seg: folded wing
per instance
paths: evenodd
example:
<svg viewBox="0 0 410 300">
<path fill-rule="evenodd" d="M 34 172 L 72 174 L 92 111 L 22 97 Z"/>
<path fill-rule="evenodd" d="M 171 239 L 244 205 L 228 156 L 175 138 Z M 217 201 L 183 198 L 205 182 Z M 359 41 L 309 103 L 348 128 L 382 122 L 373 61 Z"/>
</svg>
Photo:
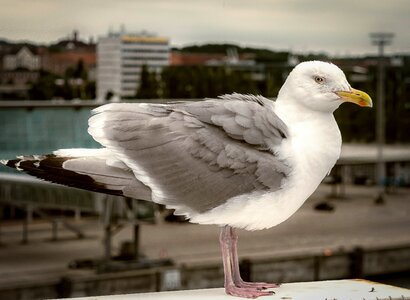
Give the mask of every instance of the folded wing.
<svg viewBox="0 0 410 300">
<path fill-rule="evenodd" d="M 217 99 L 211 99 L 200 102 L 185 102 L 169 104 L 108 104 L 94 110 L 95 115 L 89 119 L 89 133 L 132 171 L 136 178 L 152 191 L 152 200 L 176 209 L 176 213 L 188 215 L 204 212 L 223 204 L 232 197 L 258 190 L 276 190 L 280 188 L 283 180 L 289 173 L 291 168 L 286 161 L 279 160 L 275 153 L 280 150 L 281 142 L 288 136 L 286 125 L 274 114 L 274 103 L 262 97 L 248 96 L 234 94 Z"/>
</svg>

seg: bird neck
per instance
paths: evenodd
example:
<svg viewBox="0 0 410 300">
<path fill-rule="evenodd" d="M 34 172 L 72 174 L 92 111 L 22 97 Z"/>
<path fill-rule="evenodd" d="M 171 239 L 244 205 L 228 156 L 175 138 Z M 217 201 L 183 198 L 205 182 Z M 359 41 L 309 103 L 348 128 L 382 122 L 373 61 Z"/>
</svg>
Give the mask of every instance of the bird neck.
<svg viewBox="0 0 410 300">
<path fill-rule="evenodd" d="M 275 103 L 275 113 L 287 124 L 296 124 L 308 122 L 312 122 L 312 120 L 319 121 L 321 120 L 325 122 L 331 121 L 335 120 L 334 119 L 333 113 L 324 111 L 313 110 L 303 105 L 301 105 L 295 100 L 291 98 L 285 98 L 279 97 Z"/>
<path fill-rule="evenodd" d="M 316 174 L 318 178 L 313 178 L 314 181 L 320 182 L 333 166 L 340 154 L 341 142 L 341 134 L 334 117 L 333 113 L 313 110 L 299 104 L 294 100 L 289 98 L 285 99 L 281 98 L 275 105 L 275 112 L 285 123 L 288 126 L 290 139 L 295 159 L 303 161 L 298 165 L 302 165 L 307 174 L 313 169 L 317 170 Z"/>
<path fill-rule="evenodd" d="M 288 127 L 290 136 L 292 140 L 298 143 L 300 142 L 304 144 L 301 148 L 314 148 L 333 149 L 335 153 L 340 152 L 341 142 L 341 136 L 340 131 L 334 117 L 333 113 L 312 110 L 304 106 L 299 105 L 293 101 L 285 101 L 290 99 L 287 99 L 276 102 L 275 106 L 275 112 L 285 123 Z M 307 151 L 313 153 L 314 151 Z"/>
</svg>

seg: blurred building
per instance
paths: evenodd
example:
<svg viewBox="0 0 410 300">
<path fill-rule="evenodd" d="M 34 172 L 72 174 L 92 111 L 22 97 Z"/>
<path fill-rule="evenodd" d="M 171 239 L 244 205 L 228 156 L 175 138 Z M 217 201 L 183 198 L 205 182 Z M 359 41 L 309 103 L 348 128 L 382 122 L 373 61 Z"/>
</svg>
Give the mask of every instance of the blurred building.
<svg viewBox="0 0 410 300">
<path fill-rule="evenodd" d="M 174 66 L 189 66 L 206 65 L 211 61 L 220 60 L 218 61 L 223 61 L 226 56 L 225 54 L 217 53 L 197 53 L 183 52 L 176 50 L 171 52 L 171 62 L 170 64 Z"/>
<path fill-rule="evenodd" d="M 0 70 L 0 99 L 10 97 L 12 98 L 23 99 L 27 97 L 27 93 L 30 87 L 30 84 L 36 81 L 39 75 L 39 70 L 41 67 L 41 58 L 39 54 L 39 48 L 37 47 L 26 45 L 22 45 L 22 46 L 10 48 L 2 58 L 2 67 Z"/>
<path fill-rule="evenodd" d="M 238 53 L 237 48 L 228 48 L 226 53 L 197 53 L 177 51 L 172 51 L 171 56 L 171 65 L 176 66 L 189 67 L 196 66 L 219 67 L 223 67 L 231 71 L 241 71 L 249 73 L 254 81 L 261 81 L 265 79 L 265 65 L 256 62 L 254 53 Z"/>
<path fill-rule="evenodd" d="M 99 38 L 97 45 L 97 99 L 105 99 L 110 97 L 110 95 L 118 98 L 134 96 L 139 85 L 142 66 L 146 65 L 151 72 L 160 73 L 164 67 L 169 65 L 170 59 L 169 39 L 165 37 L 159 37 L 146 32 L 142 32 L 134 34 L 122 32 L 118 33 L 109 33 L 108 36 Z"/>
<path fill-rule="evenodd" d="M 27 70 L 34 71 L 39 69 L 41 64 L 40 56 L 35 53 L 37 51 L 30 50 L 28 46 L 24 46 L 19 49 L 14 53 L 8 54 L 3 57 L 3 66 L 4 70 L 9 70 L 23 69 Z"/>
<path fill-rule="evenodd" d="M 69 68 L 74 69 L 81 60 L 88 73 L 89 80 L 95 80 L 96 56 L 96 47 L 94 42 L 90 39 L 90 41 L 86 42 L 79 39 L 79 34 L 77 31 L 73 31 L 72 35 L 59 41 L 47 48 L 47 50 L 42 52 L 41 57 L 41 65 L 42 69 L 59 76 L 64 76 L 66 72 Z"/>
<path fill-rule="evenodd" d="M 24 43 L 4 41 L 0 43 L 0 100 L 19 100 L 28 99 L 33 96 L 30 92 L 34 85 L 43 80 L 47 77 L 47 88 L 41 88 L 49 90 L 51 86 L 56 85 L 63 86 L 67 81 L 67 85 L 71 85 L 74 81 L 77 89 L 81 80 L 83 89 L 87 83 L 95 81 L 96 52 L 94 43 L 91 38 L 88 42 L 79 39 L 79 34 L 76 30 L 70 35 L 50 45 L 38 45 L 31 43 L 24 42 Z M 59 95 L 52 95 L 52 97 L 59 98 Z M 93 98 L 95 96 L 87 96 Z"/>
</svg>

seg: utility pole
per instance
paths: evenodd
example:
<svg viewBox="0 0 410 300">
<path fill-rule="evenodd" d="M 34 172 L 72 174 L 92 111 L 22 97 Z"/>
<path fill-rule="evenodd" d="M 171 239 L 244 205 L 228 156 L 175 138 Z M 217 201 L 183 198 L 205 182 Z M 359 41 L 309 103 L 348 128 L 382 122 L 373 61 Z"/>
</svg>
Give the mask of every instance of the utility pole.
<svg viewBox="0 0 410 300">
<path fill-rule="evenodd" d="M 385 70 L 384 65 L 385 61 L 384 52 L 384 47 L 391 44 L 394 34 L 390 33 L 379 32 L 377 33 L 370 33 L 372 44 L 378 46 L 378 64 L 377 91 L 376 114 L 376 130 L 377 152 L 377 172 L 376 174 L 377 182 L 380 188 L 378 198 L 376 199 L 376 203 L 384 203 L 383 195 L 385 191 L 386 170 L 383 155 L 383 149 L 385 142 Z"/>
</svg>

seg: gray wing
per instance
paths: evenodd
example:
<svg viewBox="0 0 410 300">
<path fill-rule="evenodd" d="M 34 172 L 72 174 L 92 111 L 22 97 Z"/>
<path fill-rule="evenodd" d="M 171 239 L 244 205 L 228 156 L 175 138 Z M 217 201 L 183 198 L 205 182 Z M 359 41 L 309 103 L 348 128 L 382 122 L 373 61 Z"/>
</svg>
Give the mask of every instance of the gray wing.
<svg viewBox="0 0 410 300">
<path fill-rule="evenodd" d="M 280 146 L 281 141 L 287 137 L 287 127 L 273 112 L 274 103 L 262 97 L 248 96 L 234 94 L 198 102 L 166 104 L 110 104 L 97 108 L 89 121 L 89 132 L 94 139 L 109 149 L 132 170 L 137 178 L 152 190 L 152 200 L 176 209 L 176 213 L 188 214 L 205 212 L 222 204 L 232 197 L 258 190 L 276 190 L 280 188 L 282 180 L 290 173 L 290 166 L 276 157 L 271 149 Z"/>
</svg>

